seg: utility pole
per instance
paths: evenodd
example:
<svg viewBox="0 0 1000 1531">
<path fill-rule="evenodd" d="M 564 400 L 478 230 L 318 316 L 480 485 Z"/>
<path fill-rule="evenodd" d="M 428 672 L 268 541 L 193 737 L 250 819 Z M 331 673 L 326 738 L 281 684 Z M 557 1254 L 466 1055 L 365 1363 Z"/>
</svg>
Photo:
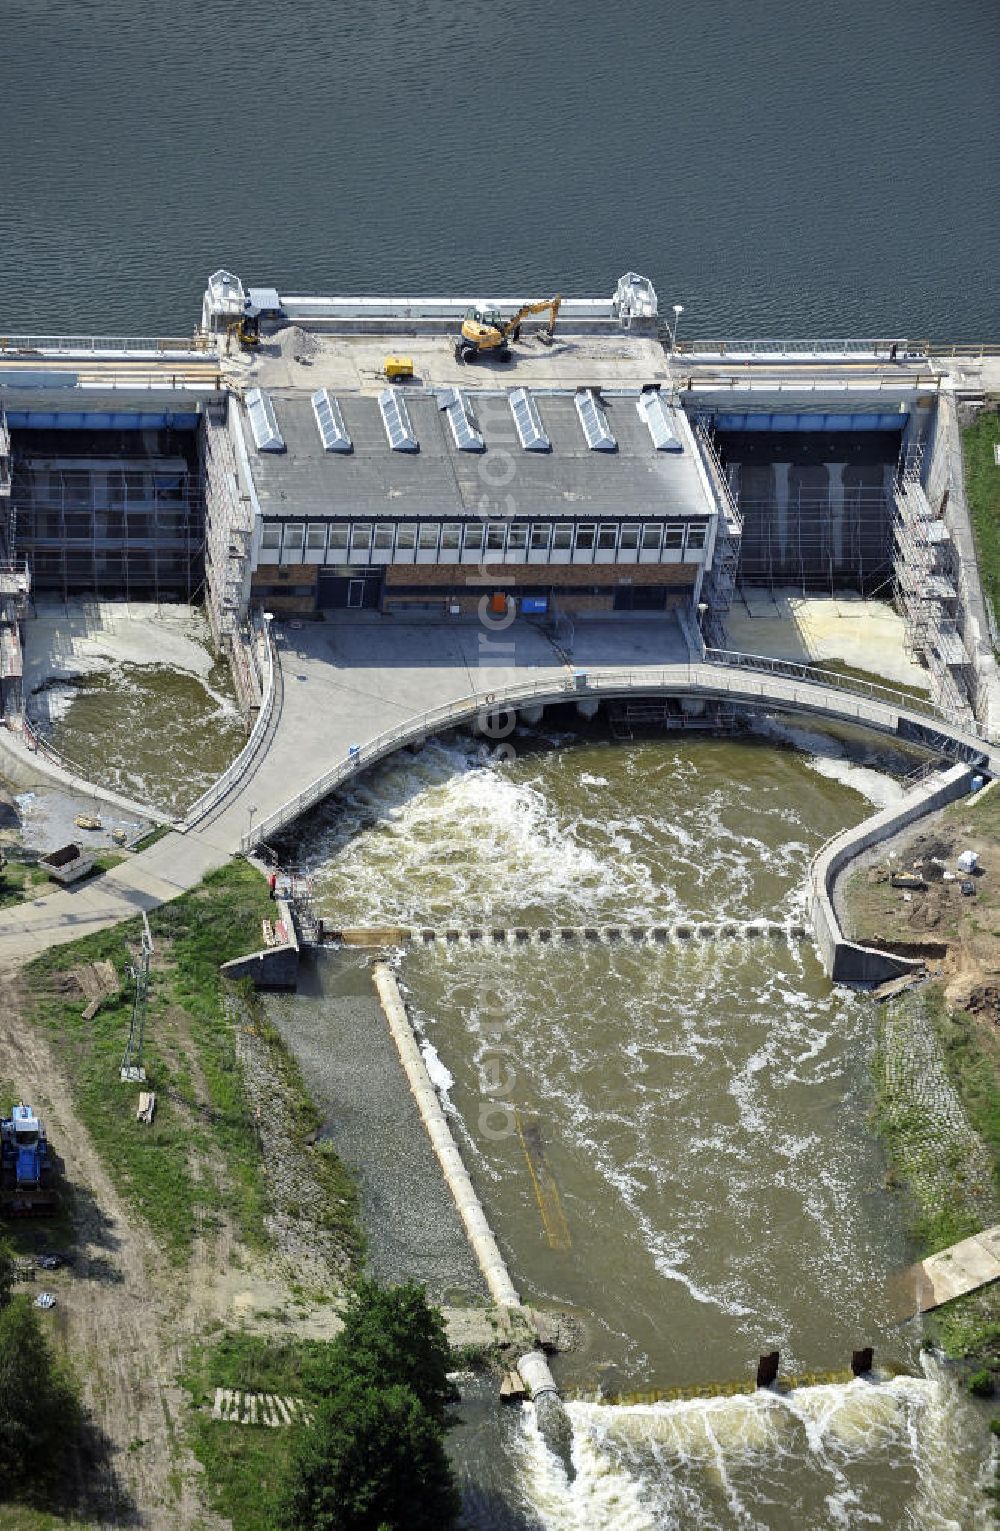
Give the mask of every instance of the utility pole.
<svg viewBox="0 0 1000 1531">
<path fill-rule="evenodd" d="M 149 986 L 150 963 L 153 950 L 153 943 L 147 915 L 142 912 L 143 932 L 141 940 L 141 949 L 137 963 L 130 964 L 127 970 L 133 984 L 133 995 L 130 1031 L 120 1068 L 120 1079 L 124 1082 L 144 1082 L 146 1077 L 142 1061 Z"/>
</svg>

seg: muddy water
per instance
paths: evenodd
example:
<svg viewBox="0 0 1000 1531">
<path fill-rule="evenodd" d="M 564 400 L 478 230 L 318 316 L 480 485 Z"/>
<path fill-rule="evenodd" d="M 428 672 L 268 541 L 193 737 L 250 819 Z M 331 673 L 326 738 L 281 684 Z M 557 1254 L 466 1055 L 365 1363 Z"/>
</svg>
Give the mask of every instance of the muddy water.
<svg viewBox="0 0 1000 1531">
<path fill-rule="evenodd" d="M 854 1347 L 872 1343 L 887 1375 L 878 1385 L 797 1389 L 790 1397 L 640 1404 L 572 1403 L 575 1478 L 546 1450 L 529 1409 L 512 1421 L 472 1398 L 454 1447 L 467 1483 L 469 1525 L 676 1527 L 975 1526 L 976 1482 L 987 1452 L 981 1425 L 943 1379 L 921 1375 L 917 1332 L 899 1321 L 889 1297 L 892 1275 L 909 1257 L 898 1204 L 883 1190 L 884 1160 L 868 1126 L 874 1017 L 866 1003 L 827 984 L 808 943 L 768 940 L 694 942 L 661 948 L 418 949 L 405 957 L 402 979 L 466 1159 L 522 1295 L 576 1308 L 587 1332 L 583 1348 L 557 1361 L 562 1386 L 614 1395 L 745 1379 L 761 1350 L 778 1347 L 789 1372 L 844 1368 Z M 434 744 L 367 777 L 308 832 L 320 907 L 343 923 L 522 921 L 800 920 L 808 858 L 827 836 L 894 792 L 885 758 L 800 735 L 801 753 L 758 741 L 663 741 L 633 746 L 525 739 L 514 763 L 484 765 L 472 746 Z"/>
<path fill-rule="evenodd" d="M 117 663 L 107 669 L 76 677 L 71 687 L 61 681 L 47 736 L 58 751 L 72 761 L 87 780 L 172 813 L 182 813 L 219 776 L 245 743 L 246 733 L 226 665 L 216 663 L 205 677 L 153 664 Z M 44 696 L 31 704 L 36 713 Z"/>
</svg>

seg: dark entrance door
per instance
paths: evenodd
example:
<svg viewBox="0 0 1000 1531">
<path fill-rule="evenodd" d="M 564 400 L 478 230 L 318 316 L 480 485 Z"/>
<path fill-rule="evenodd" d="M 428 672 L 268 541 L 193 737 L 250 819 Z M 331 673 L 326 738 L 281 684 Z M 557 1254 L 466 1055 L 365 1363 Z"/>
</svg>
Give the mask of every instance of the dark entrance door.
<svg viewBox="0 0 1000 1531">
<path fill-rule="evenodd" d="M 652 586 L 620 586 L 615 589 L 614 602 L 614 611 L 661 611 L 666 607 L 667 587 L 651 585 Z"/>
<path fill-rule="evenodd" d="M 383 575 L 381 570 L 371 571 L 360 569 L 347 574 L 326 570 L 319 571 L 317 602 L 319 609 L 358 609 L 379 610 Z"/>
</svg>

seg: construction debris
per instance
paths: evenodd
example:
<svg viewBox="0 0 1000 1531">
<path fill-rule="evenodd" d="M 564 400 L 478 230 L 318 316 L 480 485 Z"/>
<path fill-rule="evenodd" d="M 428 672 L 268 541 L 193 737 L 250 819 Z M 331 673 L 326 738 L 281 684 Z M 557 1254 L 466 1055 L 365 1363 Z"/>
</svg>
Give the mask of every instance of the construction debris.
<svg viewBox="0 0 1000 1531">
<path fill-rule="evenodd" d="M 527 1396 L 527 1388 L 518 1371 L 512 1370 L 504 1374 L 500 1388 L 500 1399 L 505 1402 L 518 1402 Z"/>
<path fill-rule="evenodd" d="M 40 1309 L 48 1310 L 54 1307 L 56 1303 L 56 1298 L 51 1292 L 43 1291 L 35 1298 L 33 1306 Z"/>
<path fill-rule="evenodd" d="M 93 1018 L 105 1000 L 119 994 L 120 982 L 113 963 L 107 959 L 74 967 L 71 972 L 89 1002 L 82 1013 L 82 1018 L 89 1021 Z"/>
<path fill-rule="evenodd" d="M 136 1117 L 137 1121 L 151 1125 L 155 1111 L 156 1101 L 155 1092 L 149 1091 L 140 1092 Z"/>
<path fill-rule="evenodd" d="M 927 980 L 929 973 L 925 967 L 886 981 L 874 987 L 870 992 L 872 997 L 878 1001 L 883 1001 L 893 997 Z"/>
</svg>

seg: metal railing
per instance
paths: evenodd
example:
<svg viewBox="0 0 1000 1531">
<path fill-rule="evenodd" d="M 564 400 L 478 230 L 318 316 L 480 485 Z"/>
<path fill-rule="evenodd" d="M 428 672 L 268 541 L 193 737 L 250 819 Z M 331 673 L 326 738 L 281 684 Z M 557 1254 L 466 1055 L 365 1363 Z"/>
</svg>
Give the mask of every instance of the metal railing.
<svg viewBox="0 0 1000 1531">
<path fill-rule="evenodd" d="M 83 353 L 94 355 L 105 353 L 119 354 L 176 352 L 204 354 L 210 350 L 207 338 L 199 334 L 182 337 L 91 335 L 62 335 L 0 334 L 0 353 L 59 354 Z"/>
<path fill-rule="evenodd" d="M 679 355 L 717 355 L 801 357 L 853 356 L 890 358 L 894 346 L 899 360 L 909 351 L 925 356 L 927 350 L 904 338 L 882 337 L 878 338 L 828 338 L 806 339 L 784 338 L 744 339 L 706 339 L 694 338 L 677 342 L 673 350 Z"/>
<path fill-rule="evenodd" d="M 886 704 L 900 711 L 918 712 L 932 717 L 939 722 L 944 721 L 939 710 L 932 701 L 906 692 L 804 662 L 790 661 L 736 651 L 707 648 L 705 652 L 706 663 L 770 674 L 801 681 L 814 683 Z"/>
<path fill-rule="evenodd" d="M 277 668 L 269 622 L 264 622 L 263 634 L 265 647 L 265 672 L 263 693 L 259 712 L 245 746 L 226 770 L 189 809 L 178 827 L 183 833 L 191 830 L 224 799 L 242 777 L 257 755 L 273 716 L 275 702 Z"/>
<path fill-rule="evenodd" d="M 475 694 L 420 714 L 360 745 L 352 745 L 347 756 L 241 836 L 241 850 L 245 855 L 315 806 L 352 777 L 410 742 L 470 720 L 476 713 L 488 716 L 534 701 L 563 702 L 606 693 L 653 693 L 702 689 L 708 693 L 718 689 L 719 671 L 730 668 L 725 651 L 708 651 L 706 664 L 692 663 L 638 670 L 578 671 L 574 675 L 509 686 L 494 693 Z M 894 732 L 901 715 L 929 713 L 936 718 L 941 739 L 952 737 L 968 746 L 969 736 L 943 722 L 929 705 L 923 709 L 916 698 L 832 673 L 833 687 L 827 685 L 823 674 L 803 665 L 762 659 L 756 673 L 762 677 L 759 684 L 724 685 L 721 689 L 738 701 L 777 706 L 810 706 L 840 718 Z M 820 693 L 833 689 L 855 697 L 856 707 L 824 708 Z M 796 682 L 786 693 L 764 684 L 763 675 Z M 753 670 L 753 664 L 732 665 L 735 670 Z"/>
<path fill-rule="evenodd" d="M 928 354 L 935 357 L 966 358 L 981 359 L 991 355 L 1000 355 L 1000 342 L 979 342 L 957 343 L 926 341 L 916 343 Z"/>
</svg>

